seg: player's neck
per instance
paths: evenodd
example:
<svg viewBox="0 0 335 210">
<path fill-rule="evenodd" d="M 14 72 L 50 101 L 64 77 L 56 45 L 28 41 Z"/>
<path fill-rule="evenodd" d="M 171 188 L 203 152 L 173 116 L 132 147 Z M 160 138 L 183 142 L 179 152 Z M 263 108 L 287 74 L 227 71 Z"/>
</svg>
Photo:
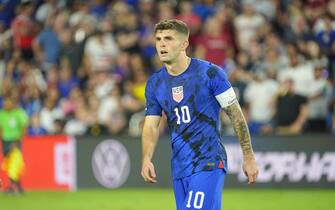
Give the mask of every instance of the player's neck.
<svg viewBox="0 0 335 210">
<path fill-rule="evenodd" d="M 189 57 L 185 54 L 185 55 L 178 57 L 178 59 L 174 62 L 169 63 L 165 63 L 165 68 L 166 66 L 167 71 L 170 75 L 177 76 L 181 74 L 185 71 L 186 71 L 191 62 L 191 58 Z"/>
</svg>

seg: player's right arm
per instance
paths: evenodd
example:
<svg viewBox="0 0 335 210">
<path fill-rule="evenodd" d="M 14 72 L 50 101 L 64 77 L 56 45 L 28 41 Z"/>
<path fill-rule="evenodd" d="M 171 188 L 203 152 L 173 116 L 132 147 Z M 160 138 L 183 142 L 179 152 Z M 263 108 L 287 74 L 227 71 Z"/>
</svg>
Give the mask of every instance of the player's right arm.
<svg viewBox="0 0 335 210">
<path fill-rule="evenodd" d="M 154 166 L 152 162 L 152 159 L 159 135 L 159 127 L 160 121 L 162 114 L 162 108 L 159 103 L 157 99 L 155 91 L 158 89 L 158 82 L 154 83 L 155 78 L 151 77 L 147 81 L 145 93 L 146 99 L 146 111 L 145 115 L 146 115 L 143 128 L 142 135 L 142 167 L 141 174 L 143 178 L 146 182 L 153 183 L 157 182 L 156 179 L 156 175 Z"/>
<path fill-rule="evenodd" d="M 143 178 L 146 182 L 153 183 L 157 183 L 155 169 L 153 163 L 152 164 L 152 159 L 159 135 L 159 124 L 161 116 L 151 115 L 147 116 L 146 115 L 142 134 L 142 167 L 141 174 Z"/>
</svg>

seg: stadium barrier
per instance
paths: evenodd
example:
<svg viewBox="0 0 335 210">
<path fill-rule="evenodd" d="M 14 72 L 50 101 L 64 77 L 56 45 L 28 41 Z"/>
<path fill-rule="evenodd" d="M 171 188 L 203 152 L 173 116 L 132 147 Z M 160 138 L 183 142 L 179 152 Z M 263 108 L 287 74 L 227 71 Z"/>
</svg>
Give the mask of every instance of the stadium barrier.
<svg viewBox="0 0 335 210">
<path fill-rule="evenodd" d="M 25 189 L 32 190 L 45 190 L 66 191 L 75 190 L 76 184 L 75 163 L 76 165 L 75 156 L 75 140 L 67 136 L 60 135 L 58 136 L 49 136 L 27 137 L 23 140 L 22 149 L 25 165 L 22 180 L 22 184 Z M 8 184 L 8 181 L 4 172 L 0 170 L 0 176 L 5 182 L 5 188 Z M 4 157 L 0 157 L 0 165 L 1 163 Z"/>
<path fill-rule="evenodd" d="M 70 191 L 79 188 L 94 188 L 143 187 L 150 188 L 171 187 L 170 172 L 170 143 L 168 137 L 162 137 L 158 143 L 153 160 L 158 178 L 158 184 L 146 184 L 140 175 L 141 165 L 141 143 L 139 138 L 132 138 L 128 136 L 104 136 L 94 137 L 86 136 L 74 138 L 63 136 L 42 136 L 24 138 L 23 149 L 23 154 L 26 165 L 25 171 L 22 181 L 24 187 L 28 190 L 55 190 Z M 258 181 L 253 187 L 260 188 L 335 188 L 335 137 L 330 135 L 304 135 L 302 136 L 291 136 L 281 137 L 277 136 L 261 137 L 252 137 L 254 148 L 259 167 L 259 174 Z M 225 182 L 226 188 L 237 188 L 246 186 L 246 179 L 242 171 L 242 157 L 240 147 L 235 137 L 224 137 L 224 143 L 228 156 L 228 175 Z M 0 177 L 4 178 L 4 173 L 0 171 Z M 0 155 L 0 164 L 2 157 Z"/>
<path fill-rule="evenodd" d="M 300 188 L 304 187 L 313 188 L 331 188 L 335 187 L 335 140 L 334 136 L 328 135 L 305 135 L 303 136 L 291 136 L 281 137 L 277 136 L 265 137 L 253 137 L 253 144 L 260 171 L 257 184 L 253 187 L 262 188 Z M 171 187 L 170 174 L 170 145 L 168 137 L 162 137 L 158 143 L 154 157 L 154 162 L 158 178 L 158 183 L 153 185 L 144 183 L 140 176 L 141 146 L 139 139 L 132 139 L 128 137 L 100 137 L 96 138 L 86 137 L 77 138 L 77 183 L 79 188 L 93 187 L 97 187 L 101 186 L 109 188 L 121 187 Z M 246 179 L 242 170 L 242 156 L 239 144 L 234 137 L 224 137 L 224 143 L 228 156 L 228 164 L 229 174 L 225 182 L 225 186 L 233 188 L 246 186 Z"/>
</svg>

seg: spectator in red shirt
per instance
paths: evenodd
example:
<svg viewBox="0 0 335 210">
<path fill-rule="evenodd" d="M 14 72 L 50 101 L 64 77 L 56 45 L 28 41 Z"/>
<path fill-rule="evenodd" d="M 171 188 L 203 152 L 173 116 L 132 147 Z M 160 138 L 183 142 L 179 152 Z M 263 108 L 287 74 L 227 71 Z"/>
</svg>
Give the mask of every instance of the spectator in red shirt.
<svg viewBox="0 0 335 210">
<path fill-rule="evenodd" d="M 33 12 L 34 8 L 34 4 L 30 1 L 22 1 L 22 2 L 19 8 L 19 14 L 14 20 L 11 27 L 13 33 L 13 37 L 14 45 L 15 49 L 20 51 L 24 59 L 28 60 L 32 59 L 33 55 L 32 50 L 32 44 L 33 40 L 35 37 L 34 27 L 34 23 L 31 16 Z"/>
<path fill-rule="evenodd" d="M 201 21 L 201 17 L 197 15 L 197 14 L 193 12 L 192 2 L 189 0 L 184 0 L 182 1 L 181 1 L 178 7 L 180 13 L 176 16 L 176 19 L 178 19 L 186 23 L 188 26 L 190 30 L 190 36 L 189 40 L 190 42 L 190 46 L 192 46 L 195 44 L 197 35 L 198 35 L 201 27 L 202 22 Z"/>
<path fill-rule="evenodd" d="M 221 25 L 218 19 L 214 17 L 211 17 L 206 20 L 205 25 L 205 29 L 201 35 L 200 35 L 196 45 L 195 52 L 195 57 L 196 57 L 207 60 L 215 64 L 220 66 L 224 66 L 224 62 L 226 57 L 226 51 L 228 48 L 230 44 L 228 38 L 222 31 Z"/>
</svg>

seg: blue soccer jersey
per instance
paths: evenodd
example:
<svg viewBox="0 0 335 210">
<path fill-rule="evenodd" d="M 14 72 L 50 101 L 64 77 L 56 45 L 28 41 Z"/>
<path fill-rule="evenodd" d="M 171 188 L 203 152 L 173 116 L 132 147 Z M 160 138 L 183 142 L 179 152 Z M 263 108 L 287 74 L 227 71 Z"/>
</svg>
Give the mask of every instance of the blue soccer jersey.
<svg viewBox="0 0 335 210">
<path fill-rule="evenodd" d="M 146 116 L 153 115 L 161 115 L 163 110 L 166 114 L 171 135 L 172 155 L 171 162 L 173 179 L 177 179 L 186 177 L 199 171 L 210 170 L 217 168 L 222 168 L 226 169 L 227 163 L 227 158 L 225 150 L 221 142 L 220 131 L 220 108 L 233 103 L 236 98 L 231 86 L 223 69 L 211 63 L 198 59 L 192 58 L 189 66 L 183 73 L 177 76 L 170 75 L 164 67 L 150 77 L 147 83 L 146 90 Z"/>
</svg>

